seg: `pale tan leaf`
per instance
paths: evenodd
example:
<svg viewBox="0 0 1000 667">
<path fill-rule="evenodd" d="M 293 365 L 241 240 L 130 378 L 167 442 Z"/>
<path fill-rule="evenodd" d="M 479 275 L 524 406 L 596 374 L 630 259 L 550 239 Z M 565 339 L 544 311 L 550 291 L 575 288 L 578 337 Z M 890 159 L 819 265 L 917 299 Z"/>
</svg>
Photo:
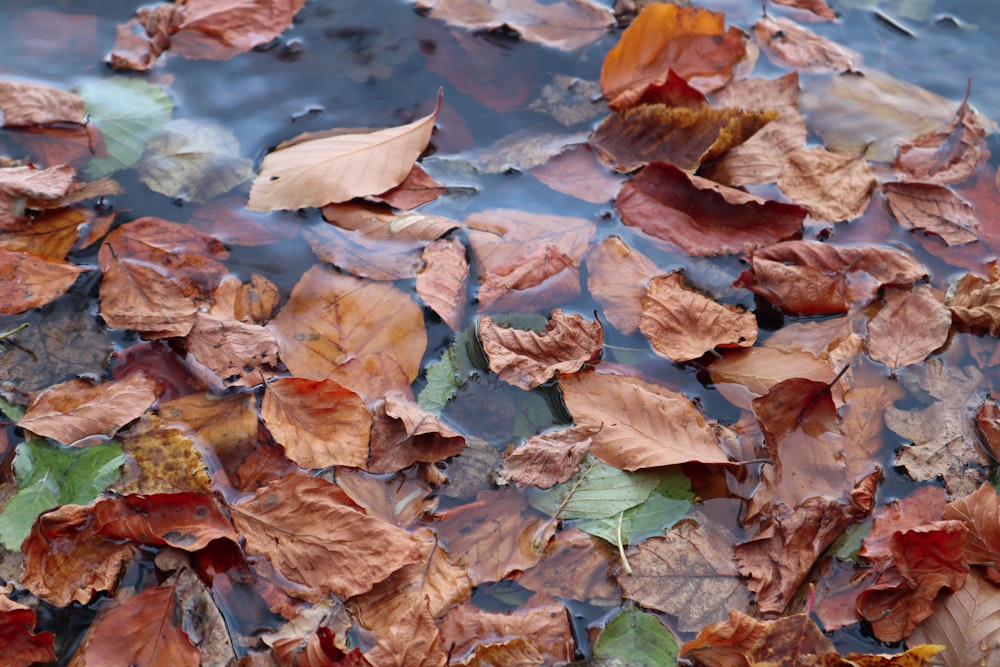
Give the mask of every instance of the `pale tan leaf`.
<svg viewBox="0 0 1000 667">
<path fill-rule="evenodd" d="M 646 256 L 630 247 L 617 237 L 609 237 L 592 247 L 587 256 L 588 288 L 594 299 L 601 305 L 604 315 L 613 326 L 626 335 L 633 333 L 639 328 L 642 315 L 642 300 L 646 293 L 646 285 L 651 278 L 661 273 L 660 269 Z"/>
<path fill-rule="evenodd" d="M 259 211 L 316 207 L 383 192 L 401 183 L 429 142 L 437 111 L 409 124 L 377 131 L 353 133 L 303 141 L 276 151 L 266 156 L 252 185 L 247 209 Z"/>
<path fill-rule="evenodd" d="M 773 386 L 788 379 L 801 378 L 822 382 L 831 382 L 837 374 L 828 362 L 808 352 L 787 353 L 780 350 L 767 347 L 756 347 L 727 353 L 722 358 L 709 365 L 708 370 L 716 386 L 732 403 L 750 409 L 750 400 L 768 393 Z M 739 386 L 745 391 L 729 392 Z"/>
<path fill-rule="evenodd" d="M 706 463 L 728 463 L 728 457 L 719 445 L 714 431 L 701 413 L 686 396 L 632 377 L 585 372 L 559 378 L 559 385 L 565 402 L 577 425 L 601 429 L 593 438 L 590 450 L 597 458 L 610 465 L 629 471 L 695 461 Z"/>
<path fill-rule="evenodd" d="M 907 638 L 907 644 L 928 643 L 946 646 L 935 663 L 951 667 L 967 667 L 973 665 L 980 667 L 1000 667 L 1000 587 L 988 581 L 976 572 L 970 572 L 964 587 L 938 600 L 933 614 L 922 622 Z"/>
<path fill-rule="evenodd" d="M 856 52 L 846 48 L 805 28 L 788 18 L 766 16 L 756 22 L 753 30 L 754 38 L 772 61 L 782 66 L 793 67 L 807 73 L 861 73 L 862 56 Z"/>
<path fill-rule="evenodd" d="M 442 636 L 442 632 L 438 627 L 433 616 L 429 610 L 427 597 L 419 592 L 409 592 L 399 596 L 402 609 L 394 623 L 381 629 L 377 636 L 377 644 L 370 650 L 364 654 L 364 665 L 372 667 L 445 667 L 449 662 Z"/>
<path fill-rule="evenodd" d="M 421 257 L 425 265 L 416 273 L 415 290 L 421 298 L 452 330 L 457 331 L 461 329 L 467 296 L 466 292 L 469 273 L 465 247 L 458 238 L 436 240 L 424 249 Z"/>
<path fill-rule="evenodd" d="M 754 314 L 737 307 L 723 305 L 685 285 L 683 272 L 678 271 L 652 278 L 647 285 L 646 294 L 641 301 L 642 311 L 640 330 L 650 342 L 657 354 L 678 362 L 695 360 L 717 347 L 751 347 L 757 339 L 757 323 Z"/>
<path fill-rule="evenodd" d="M 19 81 L 0 81 L 0 125 L 12 127 L 59 123 L 71 123 L 82 124 L 86 122 L 83 99 L 73 93 L 44 85 Z"/>
<path fill-rule="evenodd" d="M 576 261 L 553 245 L 546 245 L 537 248 L 529 254 L 521 258 L 518 263 L 501 268 L 498 272 L 483 274 L 477 297 L 480 312 L 502 312 L 507 311 L 524 312 L 537 311 L 549 306 L 567 302 L 580 295 L 579 272 Z"/>
<path fill-rule="evenodd" d="M 278 346 L 271 331 L 257 324 L 247 323 L 232 319 L 225 319 L 202 313 L 196 313 L 191 330 L 184 340 L 188 363 L 194 375 L 200 379 L 209 387 L 220 390 L 231 387 L 253 387 L 264 383 L 277 365 Z"/>
<path fill-rule="evenodd" d="M 987 331 L 994 336 L 1000 335 L 1000 271 L 990 270 L 988 281 L 971 273 L 963 276 L 950 288 L 946 303 L 958 320 L 967 327 Z"/>
<path fill-rule="evenodd" d="M 577 314 L 568 314 L 558 309 L 551 312 L 545 331 L 537 333 L 533 331 L 498 326 L 489 315 L 480 318 L 478 329 L 480 341 L 487 356 L 490 369 L 503 380 L 522 389 L 530 390 L 550 380 L 556 375 L 576 372 L 586 363 L 599 357 L 603 346 L 603 329 L 599 321 L 589 321 Z"/>
<path fill-rule="evenodd" d="M 592 220 L 554 215 L 543 215 L 512 209 L 493 209 L 474 213 L 466 219 L 469 242 L 476 259 L 488 273 L 505 273 L 540 247 L 552 245 L 575 264 L 579 263 L 588 249 L 596 227 Z"/>
<path fill-rule="evenodd" d="M 890 289 L 885 292 L 885 303 L 876 315 L 869 321 L 868 330 L 867 349 L 871 358 L 895 369 L 921 362 L 946 342 L 951 326 L 951 313 L 938 299 L 929 285 L 921 285 L 910 291 Z"/>
<path fill-rule="evenodd" d="M 939 236 L 948 246 L 959 246 L 979 240 L 980 221 L 973 206 L 959 195 L 946 187 L 932 184 L 892 182 L 883 184 L 882 188 L 894 218 L 906 229 L 922 231 Z"/>
<path fill-rule="evenodd" d="M 390 392 L 375 409 L 368 460 L 364 467 L 367 471 L 375 473 L 397 472 L 417 462 L 437 462 L 458 454 L 465 448 L 465 438 L 441 422 L 435 414 L 428 411 L 418 404 L 396 392 Z"/>
<path fill-rule="evenodd" d="M 852 220 L 862 215 L 867 207 L 876 183 L 873 170 L 863 155 L 834 153 L 820 147 L 801 148 L 788 156 L 788 162 L 782 170 L 777 182 L 778 186 L 791 200 L 809 209 L 811 215 L 815 220 L 834 222 Z"/>
<path fill-rule="evenodd" d="M 565 482 L 573 476 L 580 462 L 589 450 L 593 435 L 598 431 L 592 426 L 575 426 L 564 430 L 546 432 L 529 438 L 522 446 L 505 454 L 502 469 L 497 478 L 497 483 L 504 484 L 513 481 L 518 487 L 533 486 L 543 489 L 549 488 L 555 484 Z"/>
</svg>

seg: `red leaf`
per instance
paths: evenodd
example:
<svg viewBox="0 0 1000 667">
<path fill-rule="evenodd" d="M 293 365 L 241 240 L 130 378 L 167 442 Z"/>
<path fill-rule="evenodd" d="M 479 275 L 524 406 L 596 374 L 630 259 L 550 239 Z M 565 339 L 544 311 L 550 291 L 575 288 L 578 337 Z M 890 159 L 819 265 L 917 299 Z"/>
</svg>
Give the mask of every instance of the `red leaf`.
<svg viewBox="0 0 1000 667">
<path fill-rule="evenodd" d="M 56 658 L 54 648 L 54 635 L 50 632 L 34 633 L 35 620 L 35 612 L 30 608 L 15 602 L 6 596 L 0 596 L 0 646 L 3 650 L 5 663 L 11 667 L 28 667 L 33 664 L 54 662 Z"/>
</svg>

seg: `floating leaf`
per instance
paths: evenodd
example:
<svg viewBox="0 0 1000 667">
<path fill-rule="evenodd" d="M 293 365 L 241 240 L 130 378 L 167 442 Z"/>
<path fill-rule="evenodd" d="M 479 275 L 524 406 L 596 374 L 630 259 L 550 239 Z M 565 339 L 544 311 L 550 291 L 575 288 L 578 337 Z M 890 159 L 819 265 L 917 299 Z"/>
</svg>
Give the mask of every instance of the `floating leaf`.
<svg viewBox="0 0 1000 667">
<path fill-rule="evenodd" d="M 21 81 L 0 81 L 0 125 L 7 127 L 19 127 L 59 123 L 84 124 L 86 120 L 83 101 L 78 95 L 49 86 Z"/>
<path fill-rule="evenodd" d="M 980 237 L 980 221 L 974 207 L 957 193 L 944 186 L 922 183 L 891 182 L 883 184 L 882 189 L 894 217 L 905 229 L 922 231 L 938 236 L 949 246 L 959 246 L 977 241 Z"/>
<path fill-rule="evenodd" d="M 627 608 L 612 619 L 594 643 L 593 654 L 595 658 L 612 661 L 632 667 L 662 667 L 676 662 L 679 648 L 676 639 L 655 616 L 635 608 Z"/>
<path fill-rule="evenodd" d="M 629 546 L 656 535 L 662 535 L 665 529 L 671 528 L 686 515 L 693 505 L 695 497 L 690 488 L 690 480 L 677 468 L 669 468 L 660 476 L 662 481 L 643 503 L 628 509 L 618 516 L 614 516 L 604 519 L 587 519 L 576 523 L 576 527 L 588 533 L 601 538 L 616 546 Z"/>
<path fill-rule="evenodd" d="M 416 273 L 415 290 L 424 302 L 455 331 L 460 331 L 467 298 L 466 294 L 469 271 L 465 247 L 460 240 L 452 238 L 434 241 L 425 248 L 421 256 L 424 266 Z"/>
<path fill-rule="evenodd" d="M 876 315 L 869 321 L 868 330 L 867 350 L 872 359 L 884 363 L 892 369 L 896 369 L 923 361 L 930 354 L 944 345 L 950 332 L 952 320 L 950 311 L 937 298 L 929 286 L 923 285 L 908 291 L 890 289 L 885 292 L 885 303 Z"/>
<path fill-rule="evenodd" d="M 86 270 L 82 267 L 62 261 L 41 258 L 24 252 L 7 250 L 0 248 L 0 314 L 9 314 L 18 313 L 51 303 L 61 296 L 71 288 L 80 274 Z"/>
<path fill-rule="evenodd" d="M 450 347 L 442 353 L 441 359 L 427 367 L 425 371 L 426 384 L 418 395 L 418 401 L 423 408 L 439 415 L 462 383 L 457 376 L 454 347 Z"/>
<path fill-rule="evenodd" d="M 36 623 L 35 610 L 15 602 L 6 596 L 0 596 L 0 635 L 4 644 L 5 658 L 12 667 L 27 667 L 32 664 L 55 662 L 54 635 L 50 632 L 35 633 L 33 629 Z"/>
<path fill-rule="evenodd" d="M 521 447 L 507 452 L 504 456 L 503 468 L 497 478 L 497 483 L 504 484 L 513 481 L 518 487 L 533 486 L 542 489 L 547 489 L 558 483 L 567 482 L 576 472 L 579 465 L 588 451 L 592 437 L 597 431 L 590 427 L 571 427 L 571 428 L 543 433 L 529 438 Z"/>
<path fill-rule="evenodd" d="M 545 492 L 534 493 L 530 496 L 532 506 L 556 518 L 563 519 L 602 519 L 614 516 L 645 501 L 659 482 L 659 476 L 649 472 L 629 473 L 601 463 L 591 457 L 584 459 L 578 472 L 565 483 L 557 485 Z"/>
<path fill-rule="evenodd" d="M 779 188 L 794 202 L 809 209 L 811 215 L 815 220 L 835 222 L 850 220 L 860 217 L 867 207 L 876 182 L 871 166 L 863 156 L 854 154 L 834 153 L 820 147 L 798 149 L 787 156 L 788 161 L 780 173 L 777 183 Z"/>
<path fill-rule="evenodd" d="M 812 73 L 863 73 L 861 67 L 862 59 L 861 55 L 813 32 L 787 18 L 765 16 L 754 24 L 753 30 L 755 39 L 772 61 L 782 66 L 796 68 L 803 72 Z"/>
<path fill-rule="evenodd" d="M 986 579 L 976 572 L 971 572 L 961 589 L 943 598 L 935 607 L 934 613 L 922 621 L 907 638 L 907 644 L 925 643 L 938 646 L 942 649 L 935 664 L 940 664 L 946 667 L 964 667 L 970 665 L 995 665 L 1000 651 L 1000 587 Z"/>
</svg>

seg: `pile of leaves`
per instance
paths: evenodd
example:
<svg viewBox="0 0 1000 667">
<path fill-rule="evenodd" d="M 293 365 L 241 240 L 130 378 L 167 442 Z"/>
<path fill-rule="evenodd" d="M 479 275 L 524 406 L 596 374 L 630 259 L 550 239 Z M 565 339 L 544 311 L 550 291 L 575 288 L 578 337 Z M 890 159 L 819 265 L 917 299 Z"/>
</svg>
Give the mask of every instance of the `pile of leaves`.
<svg viewBox="0 0 1000 667">
<path fill-rule="evenodd" d="M 444 104 L 439 92 L 431 112 L 389 129 L 343 128 L 289 138 L 254 167 L 226 128 L 173 118 L 168 86 L 118 72 L 66 90 L 33 82 L 0 80 L 3 138 L 31 159 L 5 159 L 0 170 L 0 312 L 11 316 L 54 303 L 82 281 L 97 280 L 102 323 L 143 339 L 120 351 L 105 377 L 75 378 L 35 390 L 7 383 L 2 409 L 18 429 L 0 523 L 8 587 L 0 602 L 0 642 L 7 665 L 66 660 L 75 665 L 543 665 L 594 656 L 578 664 L 837 665 L 995 664 L 1000 657 L 1000 514 L 989 474 L 1000 451 L 1000 411 L 990 390 L 1000 329 L 998 174 L 987 164 L 990 123 L 965 101 L 948 101 L 866 66 L 858 55 L 771 11 L 746 33 L 711 10 L 658 3 L 619 16 L 583 0 L 510 2 L 503 10 L 476 0 L 419 0 L 429 23 L 462 39 L 500 27 L 551 48 L 577 50 L 630 22 L 604 60 L 598 89 L 608 105 L 599 119 L 564 104 L 537 108 L 592 130 L 576 141 L 517 137 L 473 157 L 480 171 L 523 168 L 555 190 L 597 203 L 612 201 L 626 229 L 611 234 L 595 220 L 509 209 L 481 210 L 457 220 L 419 211 L 449 191 L 420 165 Z M 164 58 L 229 58 L 273 39 L 305 3 L 191 1 L 146 7 L 120 29 L 108 61 L 115 70 L 156 70 Z M 266 275 L 237 277 L 226 266 L 230 247 L 279 243 L 301 233 L 316 257 L 287 294 Z M 108 212 L 102 201 L 123 191 L 114 175 L 132 168 L 151 190 L 196 206 L 188 222 Z M 52 633 L 34 631 L 38 604 L 91 606 L 96 615 L 82 638 L 58 657 Z M 730 403 L 737 418 L 715 416 L 663 377 L 664 367 L 696 369 Z M 896 655 L 840 655 L 824 632 L 861 623 Z M 899 226 L 930 256 L 968 272 L 947 285 L 914 252 L 876 242 Z M 573 633 L 567 601 L 619 611 L 593 639 Z M 527 102 L 478 87 L 457 65 L 441 72 L 457 89 L 496 108 Z M 899 499 L 879 496 L 887 466 L 925 484 Z M 324 224 L 289 229 L 288 218 L 251 212 L 321 208 Z M 452 329 L 452 343 L 428 362 L 428 324 Z M 751 76 L 758 49 L 788 73 L 772 80 Z M 816 1 L 791 3 L 817 20 L 835 20 L 831 8 Z M 721 280 L 699 266 L 719 257 L 737 257 Z M 584 291 L 601 308 L 597 313 L 571 312 Z M 491 589 L 507 607 L 491 610 L 476 602 Z M 864 233 L 824 240 L 844 221 Z M 96 267 L 67 259 L 97 246 Z M 693 270 L 664 269 L 663 257 L 683 258 Z M 783 315 L 781 329 L 762 332 L 760 319 Z M 800 96 L 800 73 L 821 96 Z"/>
</svg>

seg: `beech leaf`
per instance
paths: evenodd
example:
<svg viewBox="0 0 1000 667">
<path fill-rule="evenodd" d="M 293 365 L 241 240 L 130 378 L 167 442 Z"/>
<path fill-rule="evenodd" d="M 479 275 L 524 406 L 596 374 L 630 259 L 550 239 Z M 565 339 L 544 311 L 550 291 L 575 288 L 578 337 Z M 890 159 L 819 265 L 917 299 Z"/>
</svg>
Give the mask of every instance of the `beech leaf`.
<svg viewBox="0 0 1000 667">
<path fill-rule="evenodd" d="M 599 537 L 616 546 L 623 546 L 633 545 L 647 538 L 662 534 L 682 519 L 692 507 L 695 497 L 690 488 L 690 481 L 678 467 L 670 467 L 660 475 L 660 483 L 644 502 L 628 509 L 617 516 L 612 516 L 605 519 L 585 519 L 576 523 L 576 527 L 592 535 Z"/>
<path fill-rule="evenodd" d="M 959 246 L 977 241 L 980 237 L 980 222 L 974 207 L 959 195 L 944 186 L 922 183 L 891 182 L 883 184 L 882 188 L 892 213 L 901 226 L 907 229 L 926 232 L 939 237 L 949 246 Z"/>
<path fill-rule="evenodd" d="M 503 467 L 496 479 L 499 484 L 505 484 L 513 481 L 518 487 L 531 486 L 546 490 L 556 484 L 566 482 L 575 474 L 579 465 L 587 453 L 593 436 L 596 431 L 587 427 L 571 427 L 571 428 L 539 434 L 530 438 L 519 448 L 508 451 L 504 456 Z"/>
<path fill-rule="evenodd" d="M 945 344 L 951 327 L 952 320 L 950 311 L 937 299 L 929 286 L 922 285 L 910 291 L 891 289 L 885 291 L 885 303 L 876 315 L 869 321 L 868 330 L 867 350 L 872 359 L 884 363 L 892 369 L 896 369 L 923 361 L 930 354 Z"/>
<path fill-rule="evenodd" d="M 558 519 L 604 519 L 641 504 L 648 498 L 659 482 L 658 474 L 648 472 L 629 473 L 601 463 L 590 457 L 585 458 L 576 474 L 564 483 L 556 485 L 546 492 L 536 492 L 529 495 L 532 506 Z"/>
<path fill-rule="evenodd" d="M 814 73 L 863 73 L 860 68 L 862 61 L 861 55 L 825 38 L 787 18 L 765 16 L 754 24 L 753 31 L 755 40 L 764 50 L 769 59 L 783 66 L 796 68 L 803 72 Z"/>
<path fill-rule="evenodd" d="M 460 331 L 467 298 L 467 286 L 469 271 L 465 247 L 460 240 L 452 238 L 437 240 L 428 245 L 421 255 L 424 265 L 416 274 L 415 290 L 424 302 L 454 331 Z"/>
<path fill-rule="evenodd" d="M 49 86 L 34 83 L 18 81 L 0 81 L 0 125 L 7 127 L 19 127 L 60 123 L 84 124 L 86 120 L 83 100 L 76 94 Z"/>
<path fill-rule="evenodd" d="M 1000 512 L 996 490 L 986 482 L 974 492 L 964 497 L 955 499 L 946 506 L 941 516 L 942 520 L 958 520 L 963 522 L 968 530 L 965 542 L 965 554 L 969 564 L 984 566 L 986 578 L 1000 585 Z"/>
<path fill-rule="evenodd" d="M 996 665 L 1000 654 L 1000 586 L 987 580 L 977 572 L 971 572 L 962 588 L 939 600 L 932 614 L 921 622 L 907 638 L 907 644 L 923 643 L 942 646 L 937 663 L 949 667 L 964 667 L 968 665 Z"/>
<path fill-rule="evenodd" d="M 62 261 L 42 258 L 25 252 L 8 250 L 0 248 L 0 314 L 11 314 L 23 312 L 55 301 L 72 287 L 79 275 L 86 270 L 82 267 Z"/>
<path fill-rule="evenodd" d="M 991 268 L 988 279 L 969 273 L 963 276 L 949 288 L 946 303 L 958 321 L 967 327 L 979 331 L 987 331 L 994 336 L 1000 335 L 1000 269 Z"/>
<path fill-rule="evenodd" d="M 833 153 L 821 147 L 799 149 L 787 156 L 788 161 L 782 170 L 777 181 L 778 187 L 794 202 L 809 209 L 810 214 L 815 220 L 835 222 L 853 220 L 861 216 L 867 208 L 876 180 L 871 166 L 863 156 L 849 153 Z"/>
<path fill-rule="evenodd" d="M 4 643 L 6 658 L 12 667 L 28 667 L 33 664 L 54 662 L 56 658 L 54 647 L 54 635 L 50 632 L 34 633 L 36 621 L 35 611 L 29 607 L 15 602 L 5 595 L 0 597 L 0 639 Z"/>
<path fill-rule="evenodd" d="M 432 113 L 406 125 L 375 131 L 344 133 L 317 139 L 302 137 L 287 143 L 265 157 L 252 186 L 247 208 L 254 211 L 316 207 L 384 192 L 400 184 L 408 175 L 415 161 L 428 145 L 441 99 L 439 93 L 438 105 Z"/>
<path fill-rule="evenodd" d="M 635 608 L 626 608 L 611 620 L 594 643 L 593 654 L 595 658 L 607 660 L 617 660 L 620 664 L 632 667 L 659 667 L 673 663 L 677 660 L 678 648 L 677 640 L 655 616 Z"/>
<path fill-rule="evenodd" d="M 652 277 L 661 273 L 655 263 L 646 256 L 630 247 L 617 237 L 610 237 L 591 247 L 586 259 L 588 274 L 587 287 L 594 299 L 601 305 L 604 315 L 611 324 L 624 334 L 634 333 L 640 326 L 642 310 L 641 301 L 646 296 L 646 284 Z"/>
</svg>

